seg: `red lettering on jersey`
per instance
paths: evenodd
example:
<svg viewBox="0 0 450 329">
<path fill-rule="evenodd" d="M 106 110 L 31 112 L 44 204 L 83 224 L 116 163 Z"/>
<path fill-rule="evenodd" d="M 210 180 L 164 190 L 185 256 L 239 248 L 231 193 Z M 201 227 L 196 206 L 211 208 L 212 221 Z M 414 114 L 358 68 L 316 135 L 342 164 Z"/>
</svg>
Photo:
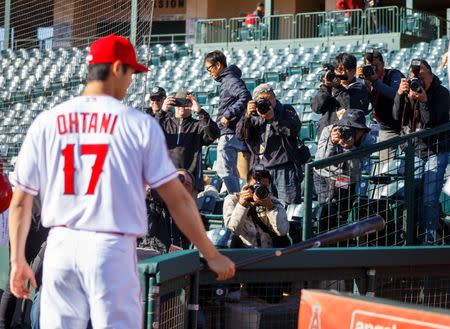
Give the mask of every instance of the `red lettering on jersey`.
<svg viewBox="0 0 450 329">
<path fill-rule="evenodd" d="M 100 128 L 99 132 L 102 133 L 108 133 L 108 129 L 112 114 L 108 114 L 104 113 L 102 117 Z"/>
<path fill-rule="evenodd" d="M 92 133 L 90 132 L 96 133 L 97 131 L 97 120 L 98 116 L 97 113 L 92 113 L 91 116 L 89 127 L 88 133 Z"/>
<path fill-rule="evenodd" d="M 79 113 L 81 114 L 83 123 L 82 126 L 82 131 L 83 133 L 87 132 L 86 125 L 87 117 L 89 114 L 90 113 L 83 112 Z"/>
<path fill-rule="evenodd" d="M 65 118 L 63 114 L 62 114 L 57 117 L 58 132 L 61 136 L 62 135 L 67 133 L 67 130 Z"/>
<path fill-rule="evenodd" d="M 78 133 L 78 113 L 69 113 L 69 117 L 68 121 L 69 127 L 69 132 L 72 133 Z"/>
<path fill-rule="evenodd" d="M 117 120 L 118 116 L 116 115 L 115 114 L 113 122 L 111 126 L 110 133 L 112 136 Z"/>
</svg>

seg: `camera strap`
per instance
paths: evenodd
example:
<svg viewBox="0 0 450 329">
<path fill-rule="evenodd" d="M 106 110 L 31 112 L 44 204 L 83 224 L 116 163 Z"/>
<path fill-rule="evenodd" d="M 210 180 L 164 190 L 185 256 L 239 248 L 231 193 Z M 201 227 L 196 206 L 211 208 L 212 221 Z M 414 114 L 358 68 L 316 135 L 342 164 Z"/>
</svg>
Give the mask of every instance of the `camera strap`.
<svg viewBox="0 0 450 329">
<path fill-rule="evenodd" d="M 263 141 L 259 148 L 258 152 L 257 156 L 258 155 L 260 159 L 262 158 L 266 150 L 269 136 L 271 128 L 271 124 L 269 123 L 267 123 L 265 128 L 265 132 Z"/>
</svg>

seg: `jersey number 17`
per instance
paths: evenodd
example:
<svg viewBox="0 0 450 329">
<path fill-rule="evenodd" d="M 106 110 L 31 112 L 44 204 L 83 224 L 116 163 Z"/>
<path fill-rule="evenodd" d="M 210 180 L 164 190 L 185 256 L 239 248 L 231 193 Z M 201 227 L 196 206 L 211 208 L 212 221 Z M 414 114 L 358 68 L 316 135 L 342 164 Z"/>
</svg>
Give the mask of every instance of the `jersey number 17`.
<svg viewBox="0 0 450 329">
<path fill-rule="evenodd" d="M 81 144 L 80 151 L 81 155 L 97 155 L 93 166 L 91 175 L 86 195 L 90 195 L 94 194 L 101 173 L 103 169 L 103 165 L 107 155 L 108 149 L 108 144 Z M 75 166 L 74 165 L 74 152 L 75 144 L 67 144 L 67 146 L 62 150 L 62 154 L 64 158 L 64 173 L 65 177 L 64 194 L 75 194 L 74 183 Z"/>
</svg>

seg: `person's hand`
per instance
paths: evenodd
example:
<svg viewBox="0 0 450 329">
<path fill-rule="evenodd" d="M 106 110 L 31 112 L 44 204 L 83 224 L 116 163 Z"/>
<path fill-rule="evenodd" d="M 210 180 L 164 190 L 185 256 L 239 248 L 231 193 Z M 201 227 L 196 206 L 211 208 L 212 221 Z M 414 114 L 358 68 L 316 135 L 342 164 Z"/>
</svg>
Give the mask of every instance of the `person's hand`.
<svg viewBox="0 0 450 329">
<path fill-rule="evenodd" d="M 247 207 L 250 206 L 250 203 L 253 199 L 253 191 L 249 188 L 247 184 L 245 184 L 242 189 L 239 195 L 239 205 L 240 203 L 243 207 Z"/>
<path fill-rule="evenodd" d="M 175 105 L 175 98 L 172 96 L 168 96 L 164 101 L 162 106 L 162 110 L 166 112 L 168 112 L 169 111 L 171 107 Z"/>
<path fill-rule="evenodd" d="M 250 100 L 247 104 L 247 110 L 245 115 L 248 119 L 249 118 L 251 117 L 253 113 L 257 113 L 257 111 L 256 102 L 254 100 Z"/>
<path fill-rule="evenodd" d="M 399 96 L 400 95 L 404 94 L 408 94 L 410 90 L 409 84 L 406 78 L 402 78 L 400 84 L 398 91 Z"/>
<path fill-rule="evenodd" d="M 262 206 L 267 209 L 270 210 L 274 207 L 273 203 L 270 197 L 268 197 L 264 199 L 260 199 L 255 195 L 254 194 L 255 205 L 259 205 Z"/>
<path fill-rule="evenodd" d="M 373 83 L 379 79 L 378 75 L 376 74 L 378 73 L 374 73 L 374 74 L 368 77 L 366 77 L 366 80 L 371 81 L 369 82 Z"/>
<path fill-rule="evenodd" d="M 411 90 L 409 96 L 411 99 L 416 100 L 423 103 L 427 102 L 428 99 L 427 98 L 426 92 L 425 92 L 422 87 L 418 92 L 415 92 Z"/>
<path fill-rule="evenodd" d="M 359 67 L 358 65 L 356 72 L 356 76 L 361 78 L 364 77 L 363 71 L 363 67 L 361 64 Z"/>
<path fill-rule="evenodd" d="M 192 103 L 191 110 L 194 112 L 199 113 L 201 111 L 201 107 L 199 103 L 195 97 L 196 96 L 190 95 L 189 94 L 186 98 Z"/>
<path fill-rule="evenodd" d="M 222 281 L 228 280 L 228 279 L 232 278 L 235 274 L 235 264 L 227 257 L 219 253 L 216 253 L 218 254 L 210 259 L 207 259 L 208 265 L 211 270 L 218 274 L 217 279 L 217 280 Z"/>
<path fill-rule="evenodd" d="M 229 125 L 230 121 L 231 120 L 226 119 L 228 118 L 222 117 L 221 117 L 220 121 L 223 126 L 227 127 Z"/>
<path fill-rule="evenodd" d="M 33 288 L 37 288 L 36 280 L 33 272 L 31 268 L 27 262 L 25 260 L 21 261 L 11 262 L 11 272 L 10 281 L 11 293 L 18 298 L 27 298 L 31 295 L 31 291 L 27 287 L 27 280 L 29 280 Z"/>
<path fill-rule="evenodd" d="M 331 133 L 331 142 L 336 145 L 340 143 L 341 137 L 340 133 L 339 132 L 339 128 L 337 127 L 333 127 Z"/>
</svg>

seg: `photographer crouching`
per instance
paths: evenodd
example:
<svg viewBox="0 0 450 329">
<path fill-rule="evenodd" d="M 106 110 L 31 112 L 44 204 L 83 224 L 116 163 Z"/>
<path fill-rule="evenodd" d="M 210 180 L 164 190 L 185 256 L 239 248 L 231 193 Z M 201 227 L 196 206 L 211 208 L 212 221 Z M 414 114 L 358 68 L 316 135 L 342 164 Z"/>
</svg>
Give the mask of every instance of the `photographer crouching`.
<svg viewBox="0 0 450 329">
<path fill-rule="evenodd" d="M 245 141 L 251 153 L 250 168 L 253 168 L 256 164 L 260 164 L 269 171 L 272 178 L 272 182 L 270 188 L 273 195 L 288 204 L 299 204 L 301 201 L 301 190 L 300 186 L 302 174 L 300 165 L 296 161 L 294 154 L 298 147 L 298 136 L 301 126 L 300 119 L 292 106 L 280 103 L 277 99 L 271 86 L 267 84 L 260 84 L 253 92 L 253 100 L 248 102 L 246 113 L 237 125 L 236 134 L 239 140 Z"/>
<path fill-rule="evenodd" d="M 250 171 L 247 182 L 242 189 L 240 193 L 230 194 L 225 197 L 223 212 L 225 226 L 229 228 L 233 233 L 239 236 L 240 243 L 232 247 L 260 248 L 281 247 L 285 247 L 290 244 L 287 234 L 289 230 L 289 223 L 287 218 L 287 214 L 282 203 L 276 198 L 272 196 L 269 190 L 272 178 L 268 170 L 265 170 L 261 165 L 257 165 Z"/>
<path fill-rule="evenodd" d="M 393 114 L 394 118 L 401 121 L 403 134 L 413 133 L 425 129 L 430 129 L 449 122 L 450 97 L 449 92 L 441 83 L 438 77 L 433 74 L 430 66 L 424 59 L 413 59 L 410 66 L 408 79 L 402 79 L 401 83 L 394 101 Z M 413 142 L 417 159 L 415 163 L 416 173 L 423 172 L 422 182 L 423 186 L 421 202 L 419 204 L 419 226 L 421 243 L 428 245 L 436 244 L 436 233 L 439 221 L 440 211 L 439 198 L 443 185 L 444 176 L 448 162 L 448 157 L 450 149 L 450 134 L 446 132 L 421 139 L 415 138 Z"/>
<path fill-rule="evenodd" d="M 314 168 L 313 176 L 314 184 L 318 199 L 319 205 L 319 209 L 317 215 L 319 232 L 327 231 L 341 225 L 339 223 L 346 223 L 348 214 L 351 209 L 356 196 L 356 188 L 361 179 L 361 175 L 364 163 L 369 159 L 366 158 L 358 158 L 342 162 L 320 169 Z M 328 158 L 335 155 L 366 147 L 375 143 L 375 137 L 370 134 L 370 130 L 365 123 L 365 116 L 363 110 L 351 109 L 347 109 L 340 120 L 334 125 L 330 125 L 324 128 L 320 137 L 315 158 L 317 160 Z"/>
</svg>

